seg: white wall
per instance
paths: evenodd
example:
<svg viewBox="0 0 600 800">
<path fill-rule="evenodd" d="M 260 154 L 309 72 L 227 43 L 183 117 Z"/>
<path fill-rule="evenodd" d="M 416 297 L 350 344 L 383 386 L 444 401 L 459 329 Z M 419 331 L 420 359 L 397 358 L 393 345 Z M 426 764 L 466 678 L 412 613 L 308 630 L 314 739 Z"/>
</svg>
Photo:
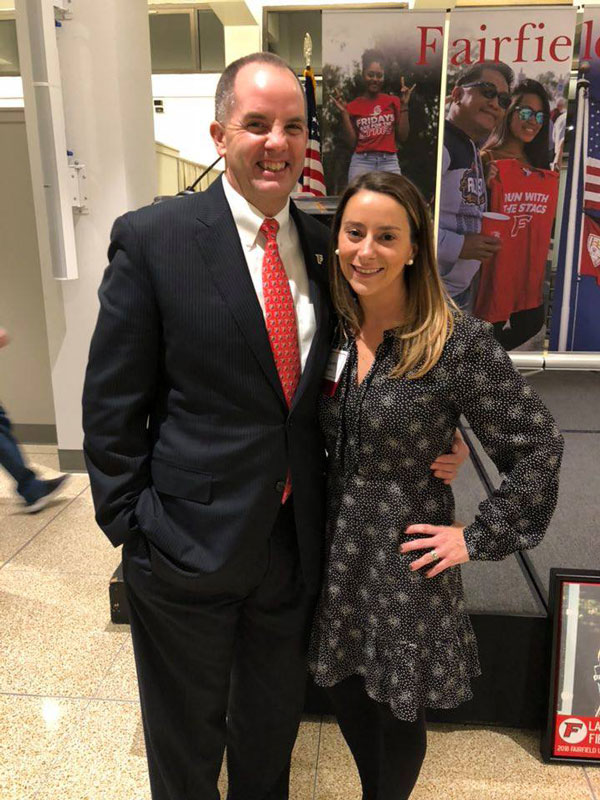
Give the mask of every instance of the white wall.
<svg viewBox="0 0 600 800">
<path fill-rule="evenodd" d="M 152 76 L 152 90 L 153 98 L 163 100 L 164 113 L 154 113 L 154 140 L 179 150 L 182 157 L 208 166 L 218 156 L 208 132 L 208 125 L 214 117 L 214 95 L 220 74 L 162 74 Z M 0 107 L 12 108 L 23 107 L 23 93 L 21 77 L 0 77 Z"/>
<path fill-rule="evenodd" d="M 35 234 L 35 216 L 23 110 L 0 110 L 0 174 L 2 178 L 2 190 L 0 194 L 0 287 L 0 326 L 8 330 L 12 340 L 10 346 L 0 351 L 0 401 L 8 411 L 13 423 L 22 424 L 53 425 L 55 420 L 51 386 L 50 360 L 37 240 Z"/>
<path fill-rule="evenodd" d="M 48 224 L 37 125 L 29 115 L 35 115 L 31 68 L 21 55 L 26 105 L 27 125 L 45 304 L 59 452 L 80 451 L 82 444 L 81 413 L 81 393 L 90 340 L 98 310 L 97 292 L 106 264 L 106 251 L 110 229 L 115 217 L 128 210 L 151 202 L 156 191 L 156 172 L 152 118 L 149 33 L 147 7 L 144 0 L 103 0 L 101 4 L 79 1 L 74 7 L 73 17 L 60 28 L 59 51 L 64 103 L 67 145 L 86 166 L 89 214 L 75 216 L 75 234 L 79 276 L 77 280 L 59 282 L 52 278 L 52 263 L 48 241 Z"/>
<path fill-rule="evenodd" d="M 157 141 L 179 150 L 181 157 L 208 166 L 218 157 L 208 131 L 209 124 L 214 118 L 214 97 L 219 74 L 188 74 L 186 75 L 152 75 L 152 91 L 154 99 L 163 100 L 164 113 L 154 113 L 154 134 Z"/>
<path fill-rule="evenodd" d="M 18 108 L 23 107 L 23 91 L 21 77 L 0 77 L 0 108 Z"/>
</svg>

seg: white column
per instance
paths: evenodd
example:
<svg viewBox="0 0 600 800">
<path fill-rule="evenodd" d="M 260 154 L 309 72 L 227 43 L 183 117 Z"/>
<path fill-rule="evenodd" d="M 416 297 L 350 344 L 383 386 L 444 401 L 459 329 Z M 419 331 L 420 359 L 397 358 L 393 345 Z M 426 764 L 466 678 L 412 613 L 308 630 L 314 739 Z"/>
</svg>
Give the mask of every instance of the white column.
<svg viewBox="0 0 600 800">
<path fill-rule="evenodd" d="M 150 203 L 156 193 L 156 184 L 149 33 L 147 0 L 103 0 L 99 2 L 75 0 L 70 4 L 72 18 L 64 21 L 57 31 L 62 83 L 67 147 L 85 167 L 89 213 L 74 218 L 79 278 L 61 283 L 52 278 L 46 237 L 38 214 L 38 226 L 59 452 L 62 465 L 67 468 L 77 462 L 82 446 L 81 395 L 90 339 L 98 312 L 97 290 L 106 264 L 106 251 L 113 219 L 126 211 Z M 32 142 L 30 138 L 30 156 L 34 194 L 44 193 L 39 154 L 31 151 Z M 26 120 L 28 101 L 33 89 L 24 85 Z"/>
<path fill-rule="evenodd" d="M 255 9 L 254 14 L 245 0 L 210 0 L 210 7 L 219 18 L 224 28 L 225 63 L 229 64 L 239 58 L 261 50 L 261 40 L 259 19 L 262 10 Z"/>
</svg>

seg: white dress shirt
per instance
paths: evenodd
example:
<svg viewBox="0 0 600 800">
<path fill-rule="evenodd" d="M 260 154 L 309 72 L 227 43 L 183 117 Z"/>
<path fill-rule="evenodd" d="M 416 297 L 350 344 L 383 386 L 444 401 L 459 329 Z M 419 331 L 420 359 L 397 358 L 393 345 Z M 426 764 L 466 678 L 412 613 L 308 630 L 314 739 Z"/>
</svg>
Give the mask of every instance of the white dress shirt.
<svg viewBox="0 0 600 800">
<path fill-rule="evenodd" d="M 316 329 L 316 320 L 313 306 L 309 297 L 309 282 L 297 229 L 290 215 L 288 202 L 285 206 L 274 218 L 279 224 L 277 243 L 281 259 L 288 278 L 296 314 L 301 364 L 303 371 Z M 266 217 L 237 192 L 223 174 L 223 188 L 235 222 L 250 274 L 263 315 L 265 311 L 262 281 L 262 266 L 265 249 L 265 239 L 259 228 Z"/>
</svg>

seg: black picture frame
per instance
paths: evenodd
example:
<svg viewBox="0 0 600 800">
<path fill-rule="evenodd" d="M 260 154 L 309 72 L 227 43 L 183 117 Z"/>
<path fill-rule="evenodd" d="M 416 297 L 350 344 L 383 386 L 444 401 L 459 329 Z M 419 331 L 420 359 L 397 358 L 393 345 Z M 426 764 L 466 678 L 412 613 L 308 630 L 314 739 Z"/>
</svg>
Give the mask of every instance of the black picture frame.
<svg viewBox="0 0 600 800">
<path fill-rule="evenodd" d="M 600 767 L 600 570 L 563 569 L 553 568 L 550 572 L 549 623 L 551 627 L 551 657 L 547 725 L 542 737 L 541 750 L 543 760 L 550 763 Z"/>
</svg>

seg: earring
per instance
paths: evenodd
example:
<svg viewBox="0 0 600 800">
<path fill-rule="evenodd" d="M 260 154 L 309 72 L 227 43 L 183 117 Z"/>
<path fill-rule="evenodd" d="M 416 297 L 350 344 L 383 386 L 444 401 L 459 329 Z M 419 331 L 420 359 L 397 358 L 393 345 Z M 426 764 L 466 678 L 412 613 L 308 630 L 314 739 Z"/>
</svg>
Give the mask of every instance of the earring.
<svg viewBox="0 0 600 800">
<path fill-rule="evenodd" d="M 406 263 L 408 266 L 413 265 L 414 261 L 413 257 L 406 262 Z"/>
<path fill-rule="evenodd" d="M 339 249 L 335 249 L 335 251 L 334 252 L 336 256 L 339 256 Z"/>
</svg>

